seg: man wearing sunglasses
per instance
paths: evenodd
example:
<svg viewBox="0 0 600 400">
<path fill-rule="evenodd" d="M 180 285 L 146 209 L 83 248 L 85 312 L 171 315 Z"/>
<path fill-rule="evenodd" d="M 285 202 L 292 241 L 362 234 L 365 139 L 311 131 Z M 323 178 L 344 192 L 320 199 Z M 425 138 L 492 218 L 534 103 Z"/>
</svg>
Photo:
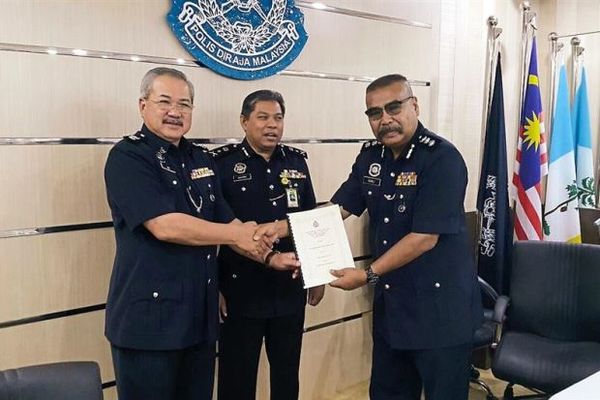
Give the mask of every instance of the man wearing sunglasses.
<svg viewBox="0 0 600 400">
<path fill-rule="evenodd" d="M 481 322 L 482 313 L 476 275 L 466 228 L 463 204 L 467 182 L 467 170 L 461 155 L 451 143 L 426 129 L 419 121 L 419 105 L 406 78 L 401 75 L 386 75 L 369 84 L 366 92 L 367 116 L 376 140 L 365 143 L 353 166 L 349 177 L 332 197 L 332 203 L 339 204 L 344 218 L 352 214 L 359 216 L 367 209 L 370 217 L 369 236 L 373 262 L 366 270 L 351 268 L 331 271 L 338 279 L 330 284 L 348 291 L 369 283 L 374 286 L 373 323 L 373 354 L 370 396 L 372 400 L 403 399 L 419 400 L 423 389 L 426 400 L 466 400 L 468 396 L 469 369 L 472 337 L 475 329 Z"/>
</svg>

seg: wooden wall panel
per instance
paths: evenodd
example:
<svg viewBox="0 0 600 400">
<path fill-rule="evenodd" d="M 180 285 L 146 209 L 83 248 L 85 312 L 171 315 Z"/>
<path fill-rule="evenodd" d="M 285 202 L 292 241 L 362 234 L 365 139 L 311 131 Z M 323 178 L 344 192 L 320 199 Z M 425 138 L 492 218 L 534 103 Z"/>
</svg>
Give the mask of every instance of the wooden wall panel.
<svg viewBox="0 0 600 400">
<path fill-rule="evenodd" d="M 104 399 L 103 400 L 118 400 L 116 387 L 111 387 L 103 390 L 103 395 Z"/>
<path fill-rule="evenodd" d="M 0 184 L 3 188 L 2 205 L 0 209 L 0 229 L 11 229 L 73 224 L 110 220 L 110 212 L 107 205 L 104 185 L 103 168 L 110 145 L 67 145 L 54 146 L 0 146 L 0 158 L 3 172 L 0 176 Z"/>
<path fill-rule="evenodd" d="M 372 307 L 373 291 L 370 286 L 365 286 L 359 289 L 351 291 L 345 291 L 327 286 L 325 290 L 325 295 L 320 304 L 314 307 L 307 304 L 305 322 L 305 327 L 309 328 L 314 326 L 341 318 L 355 315 L 357 314 L 371 311 Z M 355 263 L 357 268 L 366 268 L 368 261 L 364 261 Z"/>
<path fill-rule="evenodd" d="M 98 145 L 36 146 L 0 146 L 0 156 L 6 169 L 10 167 L 11 173 L 0 175 L 0 183 L 6 190 L 1 212 L 0 229 L 12 229 L 42 226 L 49 226 L 110 220 L 110 212 L 106 203 L 103 172 L 104 164 L 111 145 Z M 350 172 L 352 163 L 360 148 L 360 144 L 303 144 L 295 146 L 309 151 L 309 166 L 318 201 L 328 201 Z"/>
<path fill-rule="evenodd" d="M 13 320 L 104 303 L 107 295 L 114 254 L 114 236 L 112 228 L 5 239 L 0 240 L 0 304 L 5 305 L 0 308 L 0 322 Z"/>
<path fill-rule="evenodd" d="M 431 48 L 433 38 L 431 29 L 419 28 L 399 24 L 379 23 L 366 19 L 334 14 L 310 9 L 303 9 L 309 40 L 307 45 L 291 68 L 302 70 L 313 70 L 321 72 L 333 72 L 349 74 L 365 75 L 374 77 L 388 73 L 391 68 L 402 68 L 405 74 L 413 79 L 427 80 L 431 77 L 433 65 L 425 54 L 421 57 L 406 57 L 406 55 L 414 55 Z M 410 40 L 400 40 L 409 36 Z"/>
<path fill-rule="evenodd" d="M 300 370 L 300 400 L 322 400 L 331 399 L 348 388 L 369 379 L 370 372 L 372 348 L 371 327 L 371 314 L 367 313 L 361 318 L 314 331 L 304 334 Z M 263 347 L 263 352 L 261 356 L 258 378 L 257 400 L 269 400 L 268 362 Z"/>
<path fill-rule="evenodd" d="M 144 63 L 74 57 L 0 52 L 0 59 L 5 66 L 0 71 L 0 85 L 11 94 L 11 107 L 0 108 L 0 137 L 118 137 L 135 132 L 142 125 L 137 106 L 140 82 L 145 72 L 158 65 Z M 204 138 L 223 137 L 243 137 L 239 122 L 242 99 L 252 91 L 266 88 L 281 91 L 287 104 L 285 139 L 304 138 L 373 138 L 364 112 L 366 83 L 281 76 L 250 82 L 225 79 L 203 68 L 177 67 L 186 73 L 195 86 L 196 94 L 192 128 L 187 136 Z M 419 98 L 422 120 L 427 123 L 429 116 L 429 88 L 414 86 L 414 93 Z M 397 64 L 380 73 L 398 72 L 409 74 Z M 14 118 L 14 114 L 27 116 L 27 118 Z"/>
<path fill-rule="evenodd" d="M 66 361 L 74 361 L 87 360 L 99 362 L 103 382 L 114 380 L 109 345 L 103 334 L 104 328 L 104 311 L 95 312 L 2 329 L 0 331 L 0 370 L 30 365 Z"/>
</svg>

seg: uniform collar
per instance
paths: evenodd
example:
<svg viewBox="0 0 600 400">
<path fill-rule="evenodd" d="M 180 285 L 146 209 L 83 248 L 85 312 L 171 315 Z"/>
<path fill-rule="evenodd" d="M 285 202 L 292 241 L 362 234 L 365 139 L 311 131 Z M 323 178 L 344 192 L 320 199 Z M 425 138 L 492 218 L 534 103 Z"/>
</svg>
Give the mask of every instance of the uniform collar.
<svg viewBox="0 0 600 400">
<path fill-rule="evenodd" d="M 261 159 L 265 159 L 262 156 L 255 152 L 248 142 L 246 137 L 244 138 L 240 145 L 240 149 L 244 155 L 248 158 L 255 157 L 260 157 Z M 272 154 L 271 159 L 278 157 L 285 157 L 286 154 L 281 144 L 278 144 Z"/>
<path fill-rule="evenodd" d="M 177 148 L 181 151 L 189 152 L 191 148 L 189 141 L 184 137 L 180 138 L 179 146 L 176 146 L 160 137 L 148 129 L 148 128 L 144 123 L 139 132 L 140 136 L 144 137 L 147 141 L 152 147 L 157 149 L 162 148 L 168 151 L 172 148 L 177 149 Z"/>
</svg>

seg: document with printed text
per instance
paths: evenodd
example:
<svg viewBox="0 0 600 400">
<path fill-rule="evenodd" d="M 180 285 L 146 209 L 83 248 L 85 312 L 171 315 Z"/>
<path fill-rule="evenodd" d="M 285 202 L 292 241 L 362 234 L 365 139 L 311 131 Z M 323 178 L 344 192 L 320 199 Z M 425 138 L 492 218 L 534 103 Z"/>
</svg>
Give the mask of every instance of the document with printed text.
<svg viewBox="0 0 600 400">
<path fill-rule="evenodd" d="M 301 263 L 301 267 L 304 284 L 304 289 L 329 283 L 336 279 L 329 271 L 333 269 L 339 269 L 349 267 L 355 267 L 350 247 L 338 205 L 317 208 L 312 210 L 288 214 L 288 219 L 297 255 Z"/>
</svg>

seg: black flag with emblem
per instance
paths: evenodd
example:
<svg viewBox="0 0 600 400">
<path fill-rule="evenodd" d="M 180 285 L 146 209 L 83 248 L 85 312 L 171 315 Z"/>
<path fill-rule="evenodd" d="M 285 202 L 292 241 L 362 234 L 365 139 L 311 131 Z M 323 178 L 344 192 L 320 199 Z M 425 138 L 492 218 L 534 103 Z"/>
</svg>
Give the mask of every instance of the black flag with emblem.
<svg viewBox="0 0 600 400">
<path fill-rule="evenodd" d="M 480 220 L 478 243 L 478 274 L 500 293 L 505 295 L 508 291 L 508 280 L 512 251 L 512 227 L 508 196 L 508 183 L 505 128 L 501 63 L 499 53 L 497 63 L 494 87 L 486 129 L 484 150 L 477 202 Z"/>
</svg>

